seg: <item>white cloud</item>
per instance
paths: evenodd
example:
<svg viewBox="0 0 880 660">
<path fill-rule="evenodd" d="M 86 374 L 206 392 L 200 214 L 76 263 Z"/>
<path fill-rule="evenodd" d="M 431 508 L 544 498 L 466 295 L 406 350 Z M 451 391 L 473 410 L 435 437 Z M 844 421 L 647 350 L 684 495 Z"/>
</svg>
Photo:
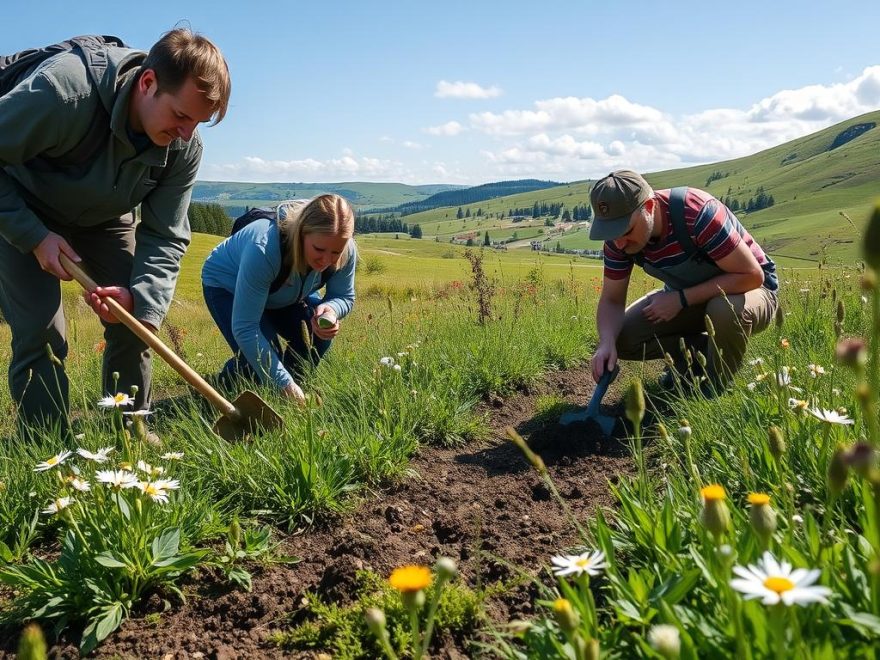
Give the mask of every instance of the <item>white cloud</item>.
<svg viewBox="0 0 880 660">
<path fill-rule="evenodd" d="M 486 99 L 498 97 L 502 94 L 502 90 L 498 86 L 485 87 L 473 82 L 465 82 L 461 81 L 449 82 L 441 79 L 437 84 L 434 96 L 440 98 Z"/>
<path fill-rule="evenodd" d="M 424 129 L 426 133 L 439 136 L 454 136 L 459 134 L 465 130 L 463 125 L 456 121 L 449 121 L 444 124 Z"/>
<path fill-rule="evenodd" d="M 423 144 L 413 141 L 407 140 L 402 142 L 402 146 L 408 149 L 418 150 L 424 148 Z"/>
</svg>

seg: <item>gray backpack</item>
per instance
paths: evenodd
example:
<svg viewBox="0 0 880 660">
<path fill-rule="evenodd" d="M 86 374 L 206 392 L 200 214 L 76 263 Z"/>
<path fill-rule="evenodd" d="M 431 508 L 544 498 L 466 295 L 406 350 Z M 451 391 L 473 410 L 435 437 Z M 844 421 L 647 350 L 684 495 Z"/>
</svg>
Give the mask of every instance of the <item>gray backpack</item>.
<svg viewBox="0 0 880 660">
<path fill-rule="evenodd" d="M 76 52 L 83 58 L 89 75 L 94 84 L 98 85 L 107 69 L 109 48 L 128 48 L 121 38 L 107 35 L 83 35 L 45 47 L 25 50 L 14 54 L 0 57 L 0 96 L 7 94 L 18 84 L 35 71 L 38 66 L 50 58 L 65 52 Z M 56 169 L 88 163 L 99 151 L 106 142 L 110 123 L 110 115 L 101 104 L 101 111 L 97 112 L 86 134 L 70 152 L 54 158 L 40 156 L 29 162 L 27 166 Z"/>
</svg>

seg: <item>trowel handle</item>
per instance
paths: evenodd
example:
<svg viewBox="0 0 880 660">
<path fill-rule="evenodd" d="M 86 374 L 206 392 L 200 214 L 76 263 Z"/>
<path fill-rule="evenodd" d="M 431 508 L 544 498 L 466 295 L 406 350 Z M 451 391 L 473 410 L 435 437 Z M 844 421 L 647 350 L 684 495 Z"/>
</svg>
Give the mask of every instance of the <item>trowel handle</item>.
<svg viewBox="0 0 880 660">
<path fill-rule="evenodd" d="M 591 416 L 598 412 L 602 400 L 608 388 L 619 372 L 619 365 L 615 364 L 613 369 L 605 371 L 598 382 L 588 405 L 587 410 L 587 416 Z"/>
<path fill-rule="evenodd" d="M 191 385 L 207 398 L 212 405 L 222 414 L 233 417 L 238 412 L 234 405 L 227 400 L 190 367 L 166 345 L 149 329 L 133 316 L 113 298 L 103 296 L 102 301 L 106 304 L 116 318 L 128 328 L 161 357 Z M 97 285 L 81 266 L 70 260 L 65 254 L 59 253 L 59 260 L 63 268 L 88 292 L 94 292 Z"/>
</svg>

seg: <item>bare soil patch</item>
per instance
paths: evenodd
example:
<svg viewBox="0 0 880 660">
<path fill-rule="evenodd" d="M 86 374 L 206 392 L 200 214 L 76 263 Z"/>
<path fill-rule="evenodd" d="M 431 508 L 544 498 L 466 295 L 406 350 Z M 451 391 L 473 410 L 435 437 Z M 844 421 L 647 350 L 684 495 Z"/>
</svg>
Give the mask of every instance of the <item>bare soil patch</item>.
<svg viewBox="0 0 880 660">
<path fill-rule="evenodd" d="M 473 585 L 479 572 L 483 585 L 512 577 L 508 563 L 536 576 L 552 555 L 578 543 L 577 534 L 546 487 L 515 446 L 505 439 L 504 428 L 512 425 L 543 458 L 561 495 L 581 522 L 589 518 L 598 508 L 612 505 L 606 482 L 633 470 L 628 450 L 616 440 L 599 437 L 596 429 L 584 424 L 563 428 L 552 417 L 535 415 L 535 404 L 541 396 L 555 395 L 582 406 L 594 387 L 587 368 L 551 373 L 539 386 L 503 399 L 497 398 L 483 404 L 493 433 L 488 442 L 455 448 L 424 447 L 412 462 L 413 476 L 366 497 L 350 515 L 323 522 L 302 533 L 284 538 L 283 552 L 303 558 L 298 565 L 254 566 L 254 588 L 250 594 L 233 588 L 217 576 L 203 571 L 185 585 L 188 601 L 163 613 L 161 599 L 155 595 L 98 649 L 98 657 L 135 658 L 313 658 L 315 653 L 281 650 L 270 641 L 270 635 L 306 617 L 305 596 L 314 591 L 335 602 L 347 603 L 355 596 L 355 572 L 365 568 L 386 576 L 398 564 L 429 563 L 441 555 L 456 558 L 465 579 Z M 498 622 L 532 614 L 534 593 L 527 585 L 508 591 L 489 603 L 489 615 Z M 436 657 L 469 657 L 466 640 L 442 639 Z M 18 631 L 5 631 L 8 640 L 0 645 L 0 659 L 13 655 Z M 77 657 L 75 643 L 61 643 L 52 648 L 52 657 Z M 606 399 L 616 399 L 613 390 Z"/>
</svg>

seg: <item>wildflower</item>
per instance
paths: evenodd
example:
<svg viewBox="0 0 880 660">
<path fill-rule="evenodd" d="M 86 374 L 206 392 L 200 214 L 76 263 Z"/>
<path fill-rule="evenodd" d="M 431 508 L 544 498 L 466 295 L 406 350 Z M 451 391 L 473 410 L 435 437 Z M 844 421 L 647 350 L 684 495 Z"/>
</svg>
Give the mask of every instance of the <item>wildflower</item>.
<svg viewBox="0 0 880 660">
<path fill-rule="evenodd" d="M 793 398 L 789 398 L 788 403 L 789 407 L 793 409 L 796 412 L 802 412 L 806 411 L 809 407 L 809 403 L 806 401 Z"/>
<path fill-rule="evenodd" d="M 863 296 L 865 295 L 861 296 L 861 301 L 863 305 L 866 305 L 868 303 L 868 299 L 867 296 Z"/>
<path fill-rule="evenodd" d="M 825 369 L 822 366 L 814 364 L 809 364 L 808 369 L 811 377 L 815 379 L 822 375 L 826 373 Z"/>
<path fill-rule="evenodd" d="M 409 354 L 405 352 L 398 352 L 397 355 L 398 358 L 403 358 L 407 356 Z"/>
<path fill-rule="evenodd" d="M 749 391 L 753 391 L 755 390 L 757 386 L 757 382 L 749 382 L 746 386 Z"/>
<path fill-rule="evenodd" d="M 160 466 L 152 466 L 140 459 L 137 463 L 137 469 L 153 477 L 159 476 L 165 472 L 165 468 Z"/>
<path fill-rule="evenodd" d="M 764 360 L 760 357 L 757 357 L 749 361 L 750 366 L 758 366 L 763 364 Z"/>
<path fill-rule="evenodd" d="M 725 502 L 726 494 L 723 486 L 716 484 L 713 484 L 703 487 L 700 492 L 703 500 L 703 508 L 700 515 L 701 521 L 708 531 L 714 535 L 716 539 L 726 532 L 730 524 L 730 514 Z"/>
<path fill-rule="evenodd" d="M 813 585 L 820 576 L 820 571 L 816 569 L 795 569 L 786 561 L 779 563 L 770 552 L 764 552 L 763 556 L 756 564 L 745 567 L 736 566 L 732 569 L 738 577 L 729 582 L 733 588 L 743 594 L 746 600 L 761 598 L 764 605 L 775 605 L 781 602 L 786 606 L 797 605 L 804 605 L 815 602 L 826 603 L 831 591 L 828 587 Z"/>
<path fill-rule="evenodd" d="M 633 424 L 634 426 L 638 426 L 641 422 L 644 416 L 646 405 L 641 380 L 635 378 L 630 384 L 625 395 L 625 409 L 627 417 Z"/>
<path fill-rule="evenodd" d="M 151 415 L 153 412 L 147 409 L 143 409 L 141 410 L 131 411 L 127 412 L 123 412 L 123 415 L 127 416 L 136 417 L 145 417 Z"/>
<path fill-rule="evenodd" d="M 154 501 L 163 504 L 169 502 L 169 490 L 175 490 L 179 488 L 179 480 L 158 480 L 151 482 L 138 482 L 136 485 L 143 493 L 148 496 Z"/>
<path fill-rule="evenodd" d="M 394 359 L 391 357 L 383 357 L 379 360 L 379 364 L 383 366 L 390 367 L 394 365 L 395 363 Z"/>
<path fill-rule="evenodd" d="M 91 486 L 89 482 L 84 480 L 79 477 L 73 477 L 69 479 L 70 486 L 78 491 L 82 492 L 86 492 L 90 490 Z"/>
<path fill-rule="evenodd" d="M 839 495 L 844 489 L 847 483 L 849 469 L 848 452 L 842 445 L 838 445 L 834 452 L 828 465 L 827 475 L 829 492 L 835 497 Z"/>
<path fill-rule="evenodd" d="M 606 566 L 604 551 L 598 550 L 593 552 L 587 552 L 577 555 L 558 555 L 551 558 L 551 562 L 555 565 L 553 571 L 556 576 L 578 575 L 585 574 L 592 576 L 598 575 Z"/>
<path fill-rule="evenodd" d="M 164 460 L 181 460 L 185 454 L 183 452 L 167 452 L 160 457 Z"/>
<path fill-rule="evenodd" d="M 561 630 L 567 634 L 570 634 L 576 631 L 580 622 L 580 618 L 578 614 L 571 605 L 570 601 L 564 598 L 559 598 L 554 601 L 553 606 L 554 617 Z"/>
<path fill-rule="evenodd" d="M 33 471 L 46 471 L 64 463 L 66 459 L 72 455 L 71 451 L 66 450 L 46 460 L 37 464 Z"/>
<path fill-rule="evenodd" d="M 867 353 L 865 339 L 854 337 L 841 340 L 837 345 L 836 350 L 836 356 L 838 361 L 843 365 L 855 368 L 860 368 L 864 366 L 867 360 Z"/>
<path fill-rule="evenodd" d="M 427 567 L 419 565 L 407 565 L 394 569 L 389 578 L 389 583 L 392 588 L 403 593 L 410 593 L 423 590 L 430 586 L 432 579 L 431 571 Z"/>
<path fill-rule="evenodd" d="M 779 372 L 777 372 L 777 385 L 781 388 L 788 387 L 791 383 L 791 379 L 790 370 L 788 366 L 783 366 Z"/>
<path fill-rule="evenodd" d="M 106 396 L 99 400 L 97 405 L 101 408 L 116 408 L 131 405 L 133 402 L 132 398 L 128 395 L 123 393 L 118 393 L 114 396 Z"/>
<path fill-rule="evenodd" d="M 55 514 L 68 507 L 74 500 L 70 497 L 60 497 L 52 502 L 46 509 L 42 510 L 42 513 L 51 515 Z"/>
<path fill-rule="evenodd" d="M 392 367 L 395 372 L 401 372 L 402 369 L 401 365 L 397 364 L 396 364 Z"/>
<path fill-rule="evenodd" d="M 681 643 L 679 630 L 675 626 L 666 624 L 659 624 L 651 627 L 648 633 L 648 639 L 650 646 L 663 657 L 669 660 L 674 660 L 680 656 Z"/>
<path fill-rule="evenodd" d="M 445 581 L 455 578 L 458 573 L 458 568 L 455 561 L 448 557 L 440 557 L 435 565 L 435 569 L 439 578 Z"/>
<path fill-rule="evenodd" d="M 786 338 L 782 338 L 780 341 L 780 347 L 783 349 L 789 349 L 790 347 L 790 341 Z"/>
<path fill-rule="evenodd" d="M 106 462 L 109 458 L 109 454 L 116 449 L 113 447 L 105 447 L 99 449 L 94 453 L 88 450 L 81 448 L 77 448 L 77 454 L 85 459 L 100 463 Z"/>
<path fill-rule="evenodd" d="M 387 624 L 386 617 L 383 611 L 377 608 L 370 607 L 365 612 L 365 621 L 369 630 L 376 636 L 382 638 L 386 633 L 386 626 Z"/>
<path fill-rule="evenodd" d="M 750 505 L 750 523 L 755 533 L 765 546 L 772 536 L 777 527 L 777 518 L 776 513 L 770 505 L 770 496 L 763 493 L 750 493 L 748 496 L 748 501 Z"/>
<path fill-rule="evenodd" d="M 828 410 L 815 408 L 811 408 L 808 412 L 821 421 L 831 424 L 850 425 L 854 423 L 853 420 L 833 410 Z"/>
<path fill-rule="evenodd" d="M 95 473 L 95 477 L 98 482 L 104 483 L 116 490 L 137 487 L 139 482 L 136 475 L 124 469 L 119 470 L 100 470 Z"/>
</svg>

